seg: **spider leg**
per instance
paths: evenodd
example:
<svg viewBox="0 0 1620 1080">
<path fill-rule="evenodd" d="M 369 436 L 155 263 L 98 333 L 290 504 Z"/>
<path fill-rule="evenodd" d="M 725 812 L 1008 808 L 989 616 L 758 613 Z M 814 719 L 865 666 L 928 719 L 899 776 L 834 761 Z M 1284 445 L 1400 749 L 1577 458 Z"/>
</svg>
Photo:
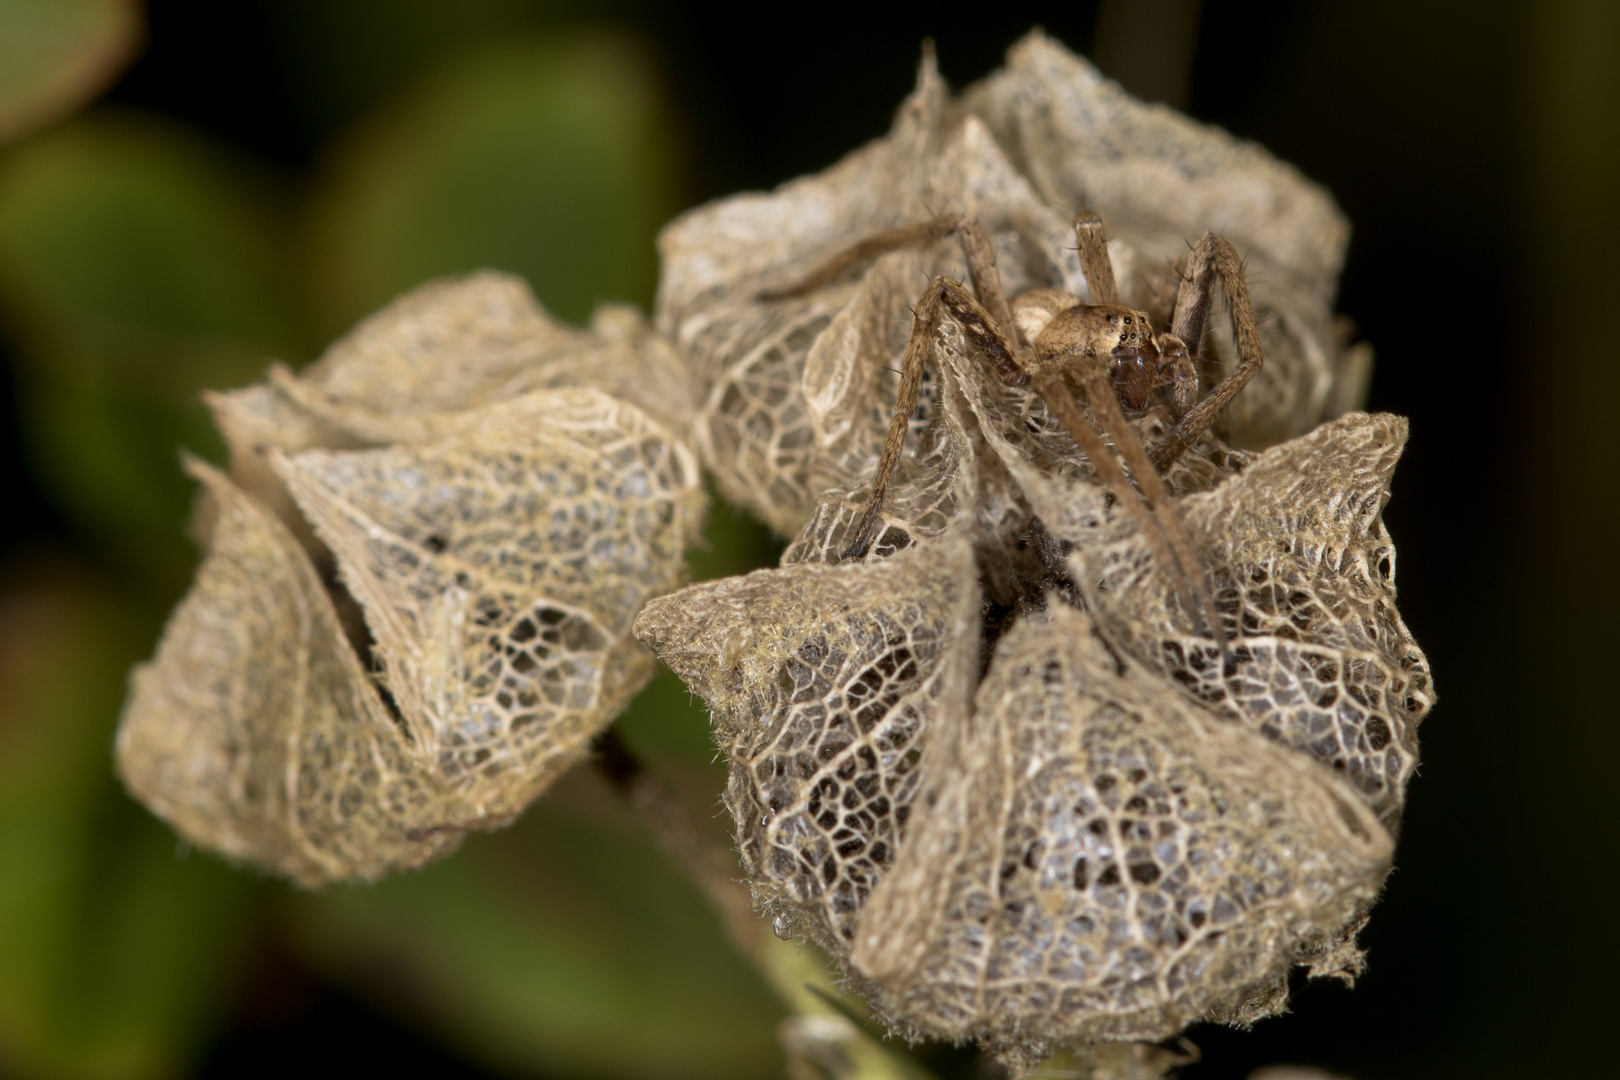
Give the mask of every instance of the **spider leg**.
<svg viewBox="0 0 1620 1080">
<path fill-rule="evenodd" d="M 998 343 L 1004 353 L 1016 340 L 1010 304 L 1005 294 L 993 249 L 983 228 L 976 218 L 964 218 L 957 224 L 956 230 L 966 258 L 969 273 L 977 299 L 984 313 L 988 314 L 1001 339 Z M 1004 377 L 1020 385 L 1024 380 L 1020 366 L 1016 377 L 1010 374 L 998 355 L 997 360 Z"/>
<path fill-rule="evenodd" d="M 893 472 L 899 460 L 910 416 L 917 407 L 923 369 L 943 307 L 950 311 L 968 338 L 983 349 L 992 359 L 1002 377 L 1012 384 L 1021 384 L 1029 378 L 1007 335 L 992 316 L 961 283 L 942 276 L 934 278 L 917 303 L 904 358 L 895 411 L 891 419 L 869 501 L 851 544 L 842 555 L 846 561 L 865 557 Z M 1005 299 L 1000 296 L 998 275 L 994 280 L 994 294 L 1006 306 Z M 994 273 L 993 259 L 988 269 Z M 989 281 L 988 275 L 978 280 Z"/>
<path fill-rule="evenodd" d="M 1118 290 L 1106 244 L 1105 232 L 1101 218 L 1093 211 L 1083 209 L 1078 212 L 1074 223 L 1082 271 L 1086 279 L 1091 305 L 1113 305 L 1118 303 Z"/>
<path fill-rule="evenodd" d="M 1035 387 L 1094 466 L 1119 503 L 1136 518 L 1138 527 L 1173 580 L 1182 605 L 1195 622 L 1205 622 L 1208 634 L 1221 642 L 1224 661 L 1225 634 L 1190 539 L 1170 504 L 1169 494 L 1159 474 L 1121 410 L 1112 381 L 1100 369 L 1082 378 L 1089 409 L 1112 440 L 1141 491 L 1132 488 L 1123 468 L 1085 418 L 1067 385 L 1055 370 L 1044 365 Z M 1101 217 L 1084 208 L 1076 214 L 1075 229 L 1081 265 L 1093 305 L 1117 305 L 1118 292 Z"/>
<path fill-rule="evenodd" d="M 1225 291 L 1240 364 L 1178 422 L 1168 438 L 1155 449 L 1151 459 L 1160 472 L 1166 469 L 1193 443 L 1205 433 L 1231 401 L 1262 367 L 1263 354 L 1255 316 L 1245 280 L 1241 259 L 1231 244 L 1218 234 L 1206 233 L 1195 245 L 1178 294 L 1172 332 L 1186 344 L 1196 360 L 1201 346 L 1217 277 Z"/>
<path fill-rule="evenodd" d="M 1132 515 L 1154 556 L 1167 571 L 1175 585 L 1182 606 L 1206 634 L 1220 642 L 1224 661 L 1226 648 L 1225 634 L 1190 539 L 1170 504 L 1168 492 L 1122 412 L 1109 379 L 1100 373 L 1087 377 L 1083 385 L 1092 412 L 1115 443 L 1141 490 L 1132 487 L 1124 468 L 1090 424 L 1060 374 L 1048 367 L 1036 374 L 1034 386 L 1062 425 L 1084 452 L 1119 505 Z"/>
<path fill-rule="evenodd" d="M 805 278 L 792 286 L 759 292 L 758 300 L 771 301 L 803 296 L 836 279 L 852 268 L 875 259 L 892 251 L 932 242 L 963 226 L 962 218 L 945 216 L 915 225 L 883 231 L 868 237 L 837 254 L 814 270 Z"/>
</svg>

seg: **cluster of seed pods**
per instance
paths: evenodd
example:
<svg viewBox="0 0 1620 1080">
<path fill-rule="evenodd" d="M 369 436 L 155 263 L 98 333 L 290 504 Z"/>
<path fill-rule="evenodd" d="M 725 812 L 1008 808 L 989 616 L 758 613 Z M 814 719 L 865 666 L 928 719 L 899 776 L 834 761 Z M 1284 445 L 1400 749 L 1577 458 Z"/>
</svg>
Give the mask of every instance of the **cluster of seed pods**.
<svg viewBox="0 0 1620 1080">
<path fill-rule="evenodd" d="M 1263 151 L 1127 98 L 1078 59 L 1037 35 L 1014 48 L 1008 67 L 954 99 L 927 67 L 890 134 L 815 177 L 696 210 L 669 227 L 658 323 L 708 389 L 695 440 L 721 488 L 794 537 L 778 569 L 691 587 L 647 605 L 635 632 L 708 703 L 732 773 L 726 796 L 757 905 L 828 950 L 892 1030 L 911 1036 L 977 1040 L 1017 1067 L 1039 1060 L 1055 1045 L 1167 1038 L 1198 1019 L 1245 1023 L 1282 1009 L 1292 967 L 1351 978 L 1363 963 L 1354 938 L 1388 871 L 1419 722 L 1434 700 L 1426 663 L 1394 607 L 1393 548 L 1381 518 L 1406 421 L 1354 412 L 1367 355 L 1332 340 L 1331 299 L 1346 230 L 1330 199 Z M 1151 541 L 1096 483 L 1096 470 L 1032 392 L 1003 382 L 969 331 L 944 316 L 931 343 L 926 385 L 868 552 L 851 560 L 847 544 L 871 493 L 918 291 L 936 273 L 964 278 L 962 250 L 951 237 L 885 253 L 785 300 L 769 298 L 844 249 L 947 208 L 984 225 L 1009 295 L 1043 287 L 1088 296 L 1064 213 L 1082 197 L 1104 217 L 1125 302 L 1163 319 L 1187 243 L 1214 221 L 1250 259 L 1267 372 L 1163 477 L 1215 597 L 1225 643 L 1185 612 Z M 1150 451 L 1173 425 L 1165 407 L 1132 414 L 1135 434 Z M 1213 335 L 1198 351 L 1218 370 L 1228 347 Z"/>
<path fill-rule="evenodd" d="M 690 211 L 666 228 L 655 324 L 610 306 L 584 332 L 556 324 L 516 280 L 489 273 L 423 287 L 361 325 L 316 364 L 210 400 L 232 453 L 229 474 L 198 464 L 209 554 L 149 664 L 137 670 L 119 734 L 119 767 L 131 790 L 194 842 L 310 885 L 416 867 L 453 849 L 467 830 L 504 825 L 577 760 L 663 660 L 708 702 L 731 772 L 726 797 L 754 901 L 784 934 L 801 933 L 828 951 L 891 1029 L 909 1036 L 977 1040 L 1020 1069 L 1061 1045 L 1164 1039 L 1201 1018 L 1245 1023 L 1283 1007 L 1291 968 L 1351 977 L 1362 963 L 1354 938 L 1387 873 L 1421 719 L 1434 700 L 1427 664 L 1395 610 L 1394 550 L 1381 519 L 1406 421 L 1358 413 L 1371 353 L 1339 339 L 1331 306 L 1349 229 L 1326 193 L 1258 148 L 1129 96 L 1038 32 L 1014 47 L 1004 68 L 954 96 L 927 61 L 891 132 L 820 174 Z M 1122 301 L 1164 324 L 1188 241 L 1215 225 L 1246 256 L 1266 366 L 1163 478 L 1214 597 L 1224 643 L 1184 610 L 1151 541 L 1097 484 L 1097 471 L 1035 394 L 998 379 L 964 327 L 943 318 L 873 542 L 858 560 L 842 557 L 871 493 L 918 292 L 933 275 L 963 276 L 962 250 L 951 236 L 878 255 L 789 300 L 761 298 L 865 238 L 949 212 L 982 223 L 1008 295 L 1043 288 L 1089 297 L 1069 223 L 1082 203 L 1103 215 Z M 791 541 L 779 568 L 677 590 L 705 508 L 700 472 Z M 1129 417 L 1148 450 L 1167 437 L 1173 417 L 1153 404 Z M 1235 357 L 1215 334 L 1196 345 L 1207 386 Z"/>
</svg>

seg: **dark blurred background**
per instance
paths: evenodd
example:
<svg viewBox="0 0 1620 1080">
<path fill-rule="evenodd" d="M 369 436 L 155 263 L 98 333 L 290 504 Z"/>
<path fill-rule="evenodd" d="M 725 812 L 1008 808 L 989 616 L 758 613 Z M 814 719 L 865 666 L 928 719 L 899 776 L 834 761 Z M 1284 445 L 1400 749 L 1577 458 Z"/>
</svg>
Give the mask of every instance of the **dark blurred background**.
<svg viewBox="0 0 1620 1080">
<path fill-rule="evenodd" d="M 600 298 L 652 302 L 655 229 L 681 207 L 818 169 L 887 128 L 927 35 L 957 86 L 985 75 L 1035 22 L 1136 91 L 1261 143 L 1331 189 L 1355 226 L 1339 304 L 1378 350 L 1370 406 L 1411 416 L 1413 437 L 1385 517 L 1399 546 L 1402 611 L 1433 664 L 1439 691 L 1386 896 L 1364 935 L 1371 965 L 1358 986 L 1304 985 L 1291 1014 L 1246 1032 L 1201 1027 L 1188 1080 L 1242 1077 L 1262 1063 L 1305 1062 L 1362 1078 L 1602 1075 L 1614 1006 L 1617 785 L 1615 515 L 1620 348 L 1609 334 L 1620 264 L 1620 6 L 1594 0 L 1270 3 L 1180 0 L 885 7 L 837 2 L 744 9 L 681 2 L 493 0 L 152 0 L 143 14 L 118 0 L 0 0 L 0 187 L 0 921 L 0 1075 L 100 1078 L 364 1073 L 435 1076 L 779 1076 L 771 994 L 731 951 L 699 898 L 588 781 L 566 782 L 507 833 L 475 838 L 445 864 L 371 888 L 300 894 L 193 853 L 125 796 L 111 775 L 110 743 L 128 665 L 145 657 L 195 562 L 176 447 L 221 456 L 196 392 L 252 381 L 272 356 L 301 364 L 357 318 L 425 277 L 489 264 L 525 274 L 549 309 L 581 321 Z M 619 724 L 627 741 L 718 789 L 699 711 L 666 675 Z M 699 574 L 735 573 L 771 557 L 758 528 L 721 508 Z M 20 79 L 55 55 L 67 74 L 18 106 Z M 964 1055 L 939 1052 L 940 1075 L 971 1075 Z"/>
</svg>

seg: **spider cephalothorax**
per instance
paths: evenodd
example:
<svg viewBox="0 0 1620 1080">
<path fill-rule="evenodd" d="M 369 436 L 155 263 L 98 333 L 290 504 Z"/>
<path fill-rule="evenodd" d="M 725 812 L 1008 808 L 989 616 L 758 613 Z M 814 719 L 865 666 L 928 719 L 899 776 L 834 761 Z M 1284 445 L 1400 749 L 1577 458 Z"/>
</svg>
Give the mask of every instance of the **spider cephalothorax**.
<svg viewBox="0 0 1620 1080">
<path fill-rule="evenodd" d="M 1058 288 L 1041 288 L 1015 296 L 1009 307 L 1019 343 L 1033 352 L 1037 361 L 1050 361 L 1062 366 L 1065 358 L 1078 356 L 1105 365 L 1121 405 L 1131 410 L 1147 409 L 1156 390 L 1162 392 L 1173 417 L 1179 419 L 1191 406 L 1198 392 L 1198 378 L 1185 343 L 1171 333 L 1154 334 L 1148 312 L 1115 305 L 1086 305 L 1079 297 Z"/>
</svg>

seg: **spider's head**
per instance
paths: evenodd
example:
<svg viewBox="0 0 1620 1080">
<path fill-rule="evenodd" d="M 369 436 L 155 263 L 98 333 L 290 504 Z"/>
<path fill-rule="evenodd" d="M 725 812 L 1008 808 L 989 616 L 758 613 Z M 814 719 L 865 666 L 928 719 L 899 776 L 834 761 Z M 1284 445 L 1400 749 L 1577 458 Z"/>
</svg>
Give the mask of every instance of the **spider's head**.
<svg viewBox="0 0 1620 1080">
<path fill-rule="evenodd" d="M 1101 345 L 1113 341 L 1108 351 L 1111 366 L 1110 373 L 1116 393 L 1122 405 L 1132 409 L 1141 409 L 1148 405 L 1160 359 L 1147 313 L 1138 310 L 1109 305 L 1091 307 L 1100 322 L 1098 332 L 1100 339 L 1098 353 L 1102 352 Z"/>
<path fill-rule="evenodd" d="M 1105 314 L 1112 332 L 1117 336 L 1114 348 L 1154 350 L 1153 337 L 1149 316 L 1146 312 L 1112 305 L 1098 305 L 1090 309 Z"/>
<path fill-rule="evenodd" d="M 1048 362 L 1055 362 L 1065 367 L 1101 365 L 1112 380 L 1121 403 L 1130 408 L 1144 408 L 1148 403 L 1160 359 L 1146 312 L 1115 305 L 1077 305 L 1052 317 L 1039 334 L 1035 344 L 1037 354 Z"/>
<path fill-rule="evenodd" d="M 1106 359 L 1112 350 L 1118 348 L 1154 350 L 1153 336 L 1148 313 L 1116 305 L 1085 305 L 1073 300 L 1072 295 L 1053 289 L 1040 289 L 1020 296 L 1013 303 L 1014 322 L 1018 323 L 1021 336 L 1035 332 L 1028 340 L 1041 355 L 1079 354 Z M 1072 302 L 1066 307 L 1057 307 L 1059 297 Z"/>
</svg>

